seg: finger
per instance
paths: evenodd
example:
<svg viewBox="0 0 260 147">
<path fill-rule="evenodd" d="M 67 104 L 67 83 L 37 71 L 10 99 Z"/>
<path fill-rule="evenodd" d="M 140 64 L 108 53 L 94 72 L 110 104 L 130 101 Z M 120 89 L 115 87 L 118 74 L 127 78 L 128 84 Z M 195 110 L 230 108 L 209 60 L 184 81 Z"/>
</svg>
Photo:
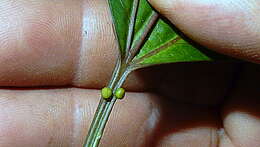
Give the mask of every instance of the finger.
<svg viewBox="0 0 260 147">
<path fill-rule="evenodd" d="M 0 137 L 0 146 L 11 147 L 15 147 L 32 146 L 30 147 L 65 146 L 78 147 L 82 145 L 92 118 L 99 98 L 99 92 L 94 90 L 77 89 L 73 88 L 67 89 L 11 90 L 1 90 L 0 100 Z M 204 147 L 217 142 L 217 124 L 214 111 L 204 106 L 195 106 L 184 104 L 179 104 L 172 101 L 167 101 L 162 97 L 146 93 L 128 93 L 124 102 L 119 101 L 114 109 L 105 132 L 104 137 L 100 146 L 126 147 L 139 146 L 186 146 L 195 145 L 192 147 Z"/>
<path fill-rule="evenodd" d="M 81 14 L 82 10 L 81 5 L 81 1 L 64 0 L 59 2 L 49 0 L 45 1 L 23 0 L 18 1 L 6 0 L 0 2 L 0 25 L 1 23 L 0 32 L 0 80 L 1 86 L 23 86 L 44 85 L 48 82 L 48 85 L 65 85 L 71 83 L 74 73 L 74 69 L 77 63 L 77 58 L 81 40 Z"/>
<path fill-rule="evenodd" d="M 105 86 L 109 80 L 114 64 L 116 57 L 117 51 L 113 35 L 112 26 L 106 1 L 92 1 L 88 0 L 74 2 L 76 1 L 65 0 L 67 1 L 38 1 L 33 5 L 27 1 L 23 1 L 13 2 L 17 7 L 8 7 L 0 12 L 5 17 L 14 15 L 18 18 L 16 20 L 22 24 L 13 26 L 13 32 L 4 28 L 0 28 L 5 32 L 0 39 L 5 45 L 0 46 L 3 50 L 0 54 L 0 86 L 22 86 L 71 85 L 79 87 L 92 88 L 100 88 Z M 215 104 L 220 102 L 228 88 L 229 83 L 232 78 L 233 65 L 224 63 L 199 63 L 193 64 L 169 65 L 151 68 L 132 73 L 126 82 L 125 86 L 128 90 L 135 91 L 141 91 L 155 89 L 165 96 L 170 96 L 176 99 L 188 102 L 197 103 Z M 192 90 L 192 97 L 186 92 L 180 89 L 187 89 Z M 1 2 L 4 8 L 7 4 L 11 5 L 12 1 Z M 0 21 L 12 24 L 12 20 Z M 23 30 L 23 34 L 19 33 L 19 29 Z M 29 40 L 33 45 L 27 45 Z M 196 87 L 188 81 L 193 81 Z M 9 39 L 3 40 L 6 35 Z M 40 13 L 33 13 L 37 10 Z M 200 87 L 204 87 L 202 91 Z M 19 38 L 15 39 L 17 35 Z"/>
<path fill-rule="evenodd" d="M 0 22 L 4 27 L 0 27 L 0 86 L 51 86 L 70 85 L 87 88 L 100 88 L 106 85 L 110 78 L 117 54 L 117 50 L 112 27 L 112 23 L 106 1 L 93 1 L 89 0 L 79 1 L 68 0 L 60 1 L 27 1 L 23 0 L 14 2 L 10 0 L 0 1 Z M 212 80 L 212 84 L 217 78 L 219 83 L 224 82 L 214 89 L 223 88 L 225 92 L 226 82 L 221 79 L 229 79 L 230 76 L 229 71 L 234 67 L 221 64 L 217 65 L 182 65 L 186 68 L 181 68 L 177 65 L 171 65 L 160 68 L 151 68 L 131 74 L 127 81 L 125 86 L 128 90 L 137 91 L 143 91 L 148 89 L 157 88 L 161 83 L 161 78 L 166 77 L 163 81 L 170 81 L 173 83 L 164 84 L 165 88 L 171 86 L 175 83 L 181 83 L 180 81 L 187 79 L 187 75 L 183 76 L 182 72 L 187 72 L 183 69 L 192 70 L 194 66 L 201 71 L 198 75 L 205 75 L 204 79 Z M 207 74 L 207 68 L 212 68 L 219 78 L 214 77 Z M 227 78 L 222 77 L 223 73 L 226 73 Z M 177 75 L 177 79 L 173 76 L 167 76 L 166 75 Z M 162 90 L 164 94 L 166 90 Z"/>
<path fill-rule="evenodd" d="M 88 0 L 72 1 L 74 0 L 54 1 L 49 0 L 47 1 L 25 1 L 27 0 L 15 1 L 8 0 L 0 2 L 0 21 L 2 26 L 0 30 L 0 46 L 1 50 L 0 57 L 0 86 L 29 86 L 52 85 L 68 85 L 73 84 L 79 86 L 91 85 L 93 87 L 101 83 L 103 85 L 107 82 L 114 64 L 114 61 L 117 53 L 117 49 L 114 43 L 114 37 L 107 7 L 105 1 L 99 2 Z"/>
<path fill-rule="evenodd" d="M 46 86 L 72 85 L 80 87 L 95 88 L 99 88 L 105 86 L 109 80 L 118 53 L 112 28 L 112 23 L 106 1 L 95 1 L 87 0 L 75 1 L 71 0 L 57 1 L 27 1 L 23 0 L 14 2 L 10 0 L 0 1 L 0 22 L 3 27 L 0 28 L 0 86 Z M 140 90 L 143 82 L 137 77 L 133 75 L 128 80 L 129 89 Z"/>
<path fill-rule="evenodd" d="M 259 79 L 260 70 L 259 66 L 255 65 L 250 65 L 243 74 L 238 86 L 233 92 L 230 99 L 225 107 L 223 116 L 224 122 L 224 126 L 227 135 L 231 141 L 234 146 L 247 147 L 260 146 L 260 139 L 259 141 L 260 135 L 260 108 L 259 110 L 260 98 L 259 87 L 260 77 Z"/>
<path fill-rule="evenodd" d="M 234 145 L 231 141 L 229 137 L 227 135 L 224 129 L 223 129 L 219 131 L 219 137 L 220 135 L 219 140 L 219 146 L 217 147 L 237 147 L 235 146 Z"/>
<path fill-rule="evenodd" d="M 260 24 L 260 17 L 259 13 L 260 3 L 254 0 L 217 0 L 219 1 L 204 0 L 150 0 L 151 4 L 160 12 L 166 16 L 171 21 L 183 32 L 187 35 L 192 39 L 205 46 L 225 54 L 254 62 L 260 63 Z"/>
<path fill-rule="evenodd" d="M 161 65 L 152 69 L 152 71 L 148 73 L 151 77 L 154 77 L 152 81 L 154 81 L 156 86 L 154 90 L 158 92 L 162 95 L 176 100 L 182 102 L 197 104 L 217 105 L 221 103 L 230 89 L 235 79 L 237 72 L 239 68 L 239 64 L 228 63 L 224 62 L 206 62 L 204 63 L 181 63 L 170 65 Z M 148 80 L 143 81 L 148 83 Z"/>
<path fill-rule="evenodd" d="M 99 99 L 99 91 L 81 89 L 59 89 L 53 90 L 49 89 L 43 90 L 1 90 L 1 110 L 0 114 L 1 120 L 0 125 L 1 133 L 0 146 L 10 147 L 13 146 L 21 147 L 30 146 L 34 147 L 61 146 L 66 146 L 77 147 L 82 146 L 85 136 Z M 112 118 L 109 123 L 108 132 L 105 138 L 106 142 L 111 145 L 121 146 L 124 144 L 134 144 L 137 136 L 144 137 L 138 129 L 145 129 L 146 125 L 145 123 L 153 112 L 154 105 L 149 98 L 154 97 L 148 94 L 137 94 L 133 93 L 127 95 L 129 101 L 116 106 L 115 110 L 112 114 Z M 153 123 L 152 119 L 149 123 Z"/>
<path fill-rule="evenodd" d="M 218 134 L 218 130 L 220 126 L 220 120 L 217 112 L 215 107 L 211 107 L 203 105 L 198 105 L 184 104 L 169 100 L 164 98 L 164 101 L 161 101 L 160 105 L 162 106 L 161 111 L 161 116 L 159 124 L 155 127 L 154 134 L 149 143 L 147 143 L 144 145 L 154 147 L 161 146 L 180 147 L 184 146 L 201 147 L 206 147 L 211 146 L 213 147 L 218 146 L 219 138 Z M 160 101 L 163 98 L 159 97 Z"/>
<path fill-rule="evenodd" d="M 15 1 L 8 0 L 0 2 L 0 15 L 1 22 L 0 37 L 0 46 L 1 50 L 0 57 L 0 86 L 47 86 L 72 85 L 80 87 L 95 88 L 99 88 L 105 86 L 111 75 L 117 54 L 117 49 L 112 28 L 112 23 L 106 1 L 95 1 L 87 0 L 75 1 L 71 0 L 57 1 Z M 139 79 L 132 75 L 131 80 L 137 82 L 129 82 L 130 87 L 140 87 L 138 83 Z"/>
</svg>

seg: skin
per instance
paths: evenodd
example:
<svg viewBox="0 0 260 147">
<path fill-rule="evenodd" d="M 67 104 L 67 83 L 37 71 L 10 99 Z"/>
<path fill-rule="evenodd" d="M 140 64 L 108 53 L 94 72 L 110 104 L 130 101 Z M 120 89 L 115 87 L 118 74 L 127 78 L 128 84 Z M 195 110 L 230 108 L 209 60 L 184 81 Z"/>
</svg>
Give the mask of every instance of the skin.
<svg viewBox="0 0 260 147">
<path fill-rule="evenodd" d="M 56 1 L 50 0 L 21 0 L 17 1 L 5 0 L 0 2 L 0 87 L 0 146 L 9 147 L 52 147 L 56 146 L 81 147 L 100 97 L 100 88 L 104 87 L 109 79 L 118 53 L 106 1 L 81 0 L 77 1 L 71 0 Z M 163 146 L 178 147 L 255 147 L 260 146 L 260 107 L 259 78 L 260 69 L 259 65 L 248 63 L 230 63 L 217 62 L 213 63 L 182 63 L 159 66 L 138 71 L 131 75 L 124 86 L 127 91 L 125 99 L 115 106 L 100 146 L 127 147 L 140 146 L 159 147 Z M 151 4 L 171 21 L 188 36 L 197 42 L 219 52 L 251 62 L 260 63 L 260 30 L 259 13 L 260 5 L 257 0 L 220 0 L 216 2 L 208 0 L 150 0 Z"/>
</svg>

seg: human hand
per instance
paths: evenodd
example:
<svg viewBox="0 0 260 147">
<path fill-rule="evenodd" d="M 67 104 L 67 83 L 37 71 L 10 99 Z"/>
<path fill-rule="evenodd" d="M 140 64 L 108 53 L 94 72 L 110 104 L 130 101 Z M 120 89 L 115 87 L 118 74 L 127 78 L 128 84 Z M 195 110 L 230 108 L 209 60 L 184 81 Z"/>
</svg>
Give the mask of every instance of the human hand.
<svg viewBox="0 0 260 147">
<path fill-rule="evenodd" d="M 79 1 L 65 0 L 61 2 L 48 0 L 42 1 L 27 0 L 15 1 L 15 2 L 9 0 L 0 2 L 0 17 L 1 21 L 0 36 L 1 47 L 0 60 L 0 86 L 9 86 L 0 90 L 0 127 L 1 137 L 0 146 L 7 147 L 38 146 L 81 146 L 92 118 L 99 99 L 99 90 L 92 90 L 102 88 L 109 79 L 117 53 L 116 44 L 113 34 L 108 8 L 105 1 L 93 1 L 89 0 Z M 133 73 L 129 78 L 125 86 L 128 91 L 125 100 L 118 102 L 109 122 L 101 146 L 111 146 L 115 147 L 130 146 L 185 146 L 200 147 L 220 144 L 220 146 L 227 147 L 233 145 L 247 147 L 259 146 L 259 92 L 257 83 L 259 83 L 259 67 L 254 65 L 244 66 L 240 76 L 234 74 L 240 65 L 229 63 L 189 63 L 158 66 Z"/>
<path fill-rule="evenodd" d="M 216 51 L 225 54 L 235 57 L 244 59 L 253 62 L 260 63 L 260 17 L 259 13 L 260 9 L 260 2 L 253 0 L 219 0 L 215 1 L 209 0 L 149 0 L 157 10 L 164 15 L 178 27 L 178 28 L 195 41 Z"/>
</svg>

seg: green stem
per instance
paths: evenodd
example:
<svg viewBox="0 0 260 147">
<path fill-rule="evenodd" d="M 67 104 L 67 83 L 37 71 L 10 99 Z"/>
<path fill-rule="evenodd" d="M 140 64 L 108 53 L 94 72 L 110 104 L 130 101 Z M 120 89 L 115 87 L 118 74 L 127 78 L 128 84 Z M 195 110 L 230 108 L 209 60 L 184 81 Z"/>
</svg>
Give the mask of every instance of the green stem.
<svg viewBox="0 0 260 147">
<path fill-rule="evenodd" d="M 90 147 L 96 147 L 98 146 L 103 135 L 104 130 L 110 114 L 117 99 L 113 97 L 113 99 L 109 102 L 106 104 L 105 109 L 101 118 L 102 121 L 100 121 L 98 126 L 96 130 L 95 129 L 95 133 L 91 144 Z"/>
<path fill-rule="evenodd" d="M 117 99 L 114 96 L 110 101 L 104 100 L 102 97 L 101 99 L 95 114 L 87 137 L 84 144 L 84 147 L 96 147 L 99 145 L 101 137 L 102 137 L 105 127 L 111 112 L 115 103 Z M 128 66 L 124 65 L 122 67 L 122 64 L 120 58 L 118 60 L 112 76 L 112 78 L 110 82 L 108 87 L 110 87 L 114 93 L 116 89 L 121 87 L 126 78 L 131 71 L 130 69 L 126 68 Z"/>
<path fill-rule="evenodd" d="M 94 118 L 90 127 L 91 128 L 93 129 L 90 129 L 88 134 L 87 137 L 86 142 L 85 140 L 84 146 L 87 147 L 86 145 L 90 144 L 92 138 L 93 138 L 95 130 L 96 132 L 97 126 L 98 124 L 102 115 L 102 111 L 103 112 L 105 107 L 105 103 L 106 103 L 104 99 L 101 98 L 99 104 L 97 108 L 97 110 L 94 116 Z"/>
<path fill-rule="evenodd" d="M 137 13 L 138 5 L 140 0 L 135 0 L 134 2 L 134 6 L 133 11 L 131 17 L 131 21 L 128 34 L 127 41 L 126 55 L 122 56 L 123 55 L 119 55 L 113 74 L 108 86 L 110 88 L 115 92 L 117 89 L 121 87 L 130 72 L 133 71 L 135 66 L 132 66 L 132 61 L 134 57 L 139 51 L 145 39 L 158 19 L 158 14 L 155 12 L 153 12 L 148 24 L 147 27 L 134 46 L 132 46 L 133 44 L 132 43 L 135 21 Z M 96 111 L 89 131 L 83 147 L 98 147 L 99 144 L 109 117 L 112 111 L 114 104 L 115 104 L 117 99 L 113 96 L 113 98 L 109 101 L 102 98 L 101 99 L 99 103 L 98 107 Z"/>
</svg>

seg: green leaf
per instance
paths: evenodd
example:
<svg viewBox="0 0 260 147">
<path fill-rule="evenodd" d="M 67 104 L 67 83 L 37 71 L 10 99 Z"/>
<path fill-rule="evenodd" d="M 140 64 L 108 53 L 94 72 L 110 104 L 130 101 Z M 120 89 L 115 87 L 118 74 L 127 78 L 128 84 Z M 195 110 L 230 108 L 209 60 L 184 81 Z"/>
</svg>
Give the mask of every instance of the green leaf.
<svg viewBox="0 0 260 147">
<path fill-rule="evenodd" d="M 134 2 L 137 1 L 137 2 L 140 0 L 108 0 L 112 16 L 117 39 L 118 40 L 119 48 L 121 52 L 121 54 L 124 54 L 126 50 L 127 46 L 128 36 L 132 32 L 129 32 L 131 25 L 131 17 L 133 14 L 135 10 L 134 7 Z"/>
<path fill-rule="evenodd" d="M 134 66 L 142 67 L 160 64 L 178 62 L 208 61 L 213 60 L 217 55 L 208 54 L 200 48 L 192 46 L 190 43 L 182 39 L 175 31 L 174 27 L 170 24 L 163 18 L 156 13 L 148 3 L 146 0 L 109 0 L 109 3 L 114 23 L 114 27 L 118 41 L 122 57 L 129 58 Z"/>
<path fill-rule="evenodd" d="M 204 61 L 208 61 L 212 60 L 212 58 L 206 54 L 201 51 L 201 49 L 196 48 L 191 45 L 191 44 L 184 40 L 178 35 L 174 32 L 173 28 L 161 19 L 159 19 L 151 34 L 143 46 L 140 51 L 136 56 L 134 60 L 134 62 L 148 66 L 156 64 L 160 64 L 178 62 L 185 62 Z"/>
</svg>

